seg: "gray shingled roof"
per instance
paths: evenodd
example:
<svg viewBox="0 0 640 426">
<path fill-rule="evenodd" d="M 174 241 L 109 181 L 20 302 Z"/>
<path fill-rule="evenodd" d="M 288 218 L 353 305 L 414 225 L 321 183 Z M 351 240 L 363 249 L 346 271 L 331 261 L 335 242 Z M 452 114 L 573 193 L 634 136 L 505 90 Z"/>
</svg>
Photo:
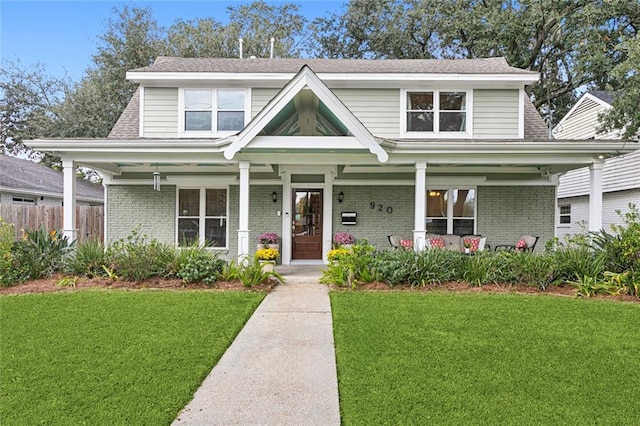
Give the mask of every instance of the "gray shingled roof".
<svg viewBox="0 0 640 426">
<path fill-rule="evenodd" d="M 545 122 L 525 92 L 524 97 L 524 140 L 549 140 L 549 131 Z"/>
<path fill-rule="evenodd" d="M 107 138 L 120 139 L 124 139 L 139 138 L 139 116 L 140 94 L 140 89 L 138 88 L 133 95 L 129 103 L 110 132 Z"/>
<path fill-rule="evenodd" d="M 594 96 L 611 105 L 613 101 L 616 97 L 620 96 L 620 92 L 610 91 L 588 91 L 588 93 Z"/>
<path fill-rule="evenodd" d="M 31 161 L 8 156 L 4 155 L 0 155 L 0 187 L 8 188 L 14 190 L 18 193 L 22 190 L 35 191 L 58 194 L 62 199 L 63 195 L 63 174 L 48 167 Z M 98 201 L 103 202 L 103 187 L 78 178 L 76 184 L 76 197 L 83 200 Z"/>
<path fill-rule="evenodd" d="M 228 58 L 198 58 L 158 57 L 152 65 L 132 70 L 134 72 L 208 72 L 231 73 L 296 73 L 306 64 L 316 73 L 425 73 L 444 74 L 449 73 L 460 74 L 537 74 L 537 73 L 509 66 L 504 58 L 462 59 L 443 60 L 439 59 L 395 59 L 375 60 L 353 59 L 320 59 L 286 58 L 267 59 L 263 58 L 250 59 Z"/>
</svg>

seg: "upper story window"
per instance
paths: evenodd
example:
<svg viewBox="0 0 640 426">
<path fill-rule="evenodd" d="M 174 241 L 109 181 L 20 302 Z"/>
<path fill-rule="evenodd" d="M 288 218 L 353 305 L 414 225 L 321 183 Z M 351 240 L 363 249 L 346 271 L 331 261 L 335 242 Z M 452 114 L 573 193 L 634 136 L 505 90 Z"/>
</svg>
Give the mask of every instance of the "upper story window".
<svg viewBox="0 0 640 426">
<path fill-rule="evenodd" d="M 182 133 L 186 135 L 192 134 L 223 135 L 237 132 L 243 129 L 248 119 L 248 91 L 243 89 L 183 89 L 182 94 Z"/>
<path fill-rule="evenodd" d="M 437 135 L 447 137 L 455 137 L 468 136 L 468 106 L 470 93 L 466 91 L 445 91 L 434 90 L 430 91 L 404 91 L 404 107 L 405 119 L 403 123 L 403 132 L 404 136 L 419 137 Z"/>
</svg>

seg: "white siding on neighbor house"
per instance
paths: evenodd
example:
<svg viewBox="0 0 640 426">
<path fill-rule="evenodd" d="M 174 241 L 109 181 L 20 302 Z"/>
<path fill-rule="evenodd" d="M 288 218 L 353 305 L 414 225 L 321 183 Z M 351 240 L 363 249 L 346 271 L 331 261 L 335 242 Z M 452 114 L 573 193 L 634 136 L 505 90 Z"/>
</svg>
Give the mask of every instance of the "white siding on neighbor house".
<svg viewBox="0 0 640 426">
<path fill-rule="evenodd" d="M 519 120 L 519 108 L 520 94 L 519 90 L 504 89 L 500 90 L 488 89 L 475 89 L 473 92 L 473 137 L 477 139 L 484 139 L 488 138 L 499 139 L 513 139 L 518 138 L 519 134 L 518 128 Z"/>
<path fill-rule="evenodd" d="M 602 228 L 610 233 L 612 232 L 611 225 L 615 224 L 619 226 L 624 224 L 623 218 L 625 213 L 629 212 L 629 203 L 633 203 L 640 208 L 640 188 L 634 189 L 603 194 Z M 589 204 L 589 196 L 582 196 L 580 197 L 574 197 L 558 200 L 558 206 L 567 205 L 571 206 L 571 224 L 558 224 L 556 231 L 556 235 L 562 242 L 567 235 L 573 235 L 586 232 L 588 228 Z M 620 210 L 622 216 L 615 211 Z"/>
<path fill-rule="evenodd" d="M 144 128 L 143 126 L 144 137 L 151 138 L 174 138 L 178 136 L 178 88 L 167 88 L 145 87 L 144 94 Z"/>
<path fill-rule="evenodd" d="M 554 128 L 553 135 L 555 139 L 616 139 L 620 137 L 619 132 L 614 131 L 604 134 L 597 134 L 598 119 L 598 115 L 608 109 L 603 105 L 586 96 L 570 115 L 565 118 Z"/>
<path fill-rule="evenodd" d="M 557 220 L 556 235 L 560 240 L 561 242 L 565 242 L 566 237 L 572 235 L 587 232 L 588 228 L 589 202 L 589 196 L 585 196 L 581 197 L 576 197 L 558 200 L 558 206 L 571 205 L 571 222 L 568 224 L 559 224 L 559 220 Z"/>
<path fill-rule="evenodd" d="M 640 188 L 640 150 L 631 153 L 611 158 L 604 160 L 603 173 L 603 193 Z M 558 189 L 558 198 L 562 198 L 585 195 L 588 195 L 590 190 L 589 168 L 583 168 L 571 171 L 560 177 L 560 183 Z"/>
</svg>

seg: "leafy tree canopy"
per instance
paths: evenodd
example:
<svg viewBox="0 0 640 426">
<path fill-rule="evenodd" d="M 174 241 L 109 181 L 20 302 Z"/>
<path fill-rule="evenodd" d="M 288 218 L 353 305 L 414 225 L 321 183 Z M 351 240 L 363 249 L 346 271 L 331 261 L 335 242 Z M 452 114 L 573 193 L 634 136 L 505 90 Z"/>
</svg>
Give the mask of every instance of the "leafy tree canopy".
<svg viewBox="0 0 640 426">
<path fill-rule="evenodd" d="M 528 89 L 537 109 L 555 111 L 554 117 L 560 118 L 575 101 L 575 90 L 581 88 L 605 89 L 607 85 L 618 86 L 619 82 L 608 72 L 615 66 L 625 61 L 628 52 L 617 48 L 624 39 L 635 37 L 640 23 L 640 3 L 636 0 L 441 0 L 351 0 L 343 12 L 314 20 L 312 24 L 316 55 L 335 58 L 474 58 L 504 56 L 511 65 L 541 73 L 541 81 Z"/>
<path fill-rule="evenodd" d="M 640 132 L 640 40 L 637 36 L 626 40 L 618 46 L 619 50 L 623 51 L 626 59 L 618 64 L 611 72 L 612 77 L 619 83 L 610 87 L 612 89 L 616 89 L 617 95 L 613 101 L 613 108 L 607 113 L 602 116 L 603 125 L 599 130 L 606 132 L 617 129 L 623 129 L 623 137 L 637 140 Z"/>
</svg>

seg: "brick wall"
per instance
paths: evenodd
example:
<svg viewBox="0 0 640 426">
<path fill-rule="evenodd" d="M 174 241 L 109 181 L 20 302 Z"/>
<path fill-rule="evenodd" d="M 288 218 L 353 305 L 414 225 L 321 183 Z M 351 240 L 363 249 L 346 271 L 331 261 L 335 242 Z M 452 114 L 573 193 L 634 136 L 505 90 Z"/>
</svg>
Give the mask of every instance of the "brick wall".
<svg viewBox="0 0 640 426">
<path fill-rule="evenodd" d="M 364 238 L 379 249 L 390 248 L 387 236 L 391 234 L 400 234 L 411 239 L 414 222 L 414 186 L 340 186 L 336 185 L 333 189 L 334 196 L 333 213 L 333 227 L 332 234 L 339 231 L 345 231 L 354 235 L 357 239 Z M 341 225 L 341 213 L 344 211 L 357 213 L 357 226 Z M 343 203 L 337 203 L 337 195 L 341 192 L 345 193 Z M 375 203 L 375 208 L 371 210 L 370 203 Z M 392 209 L 392 213 L 387 213 L 388 206 Z M 382 205 L 382 211 L 379 211 L 379 205 Z"/>
<path fill-rule="evenodd" d="M 482 186 L 478 188 L 477 205 L 478 233 L 488 238 L 486 242 L 492 246 L 499 244 L 515 244 L 520 236 L 526 234 L 532 234 L 540 237 L 536 247 L 536 251 L 542 251 L 546 242 L 554 236 L 555 216 L 555 187 L 550 186 L 521 187 L 517 186 Z"/>
<path fill-rule="evenodd" d="M 277 215 L 278 210 L 282 212 L 282 186 L 268 186 L 260 185 L 258 186 L 251 186 L 250 191 L 250 209 L 249 216 L 250 244 L 249 249 L 250 253 L 255 253 L 257 242 L 257 237 L 264 232 L 275 232 L 282 239 L 282 217 Z M 272 199 L 272 193 L 274 190 L 278 195 L 278 200 L 275 204 Z"/>
<path fill-rule="evenodd" d="M 151 185 L 146 186 L 110 185 L 107 188 L 107 244 L 119 239 L 127 237 L 135 229 L 139 226 L 140 233 L 147 235 L 150 240 L 154 238 L 159 241 L 172 244 L 175 242 L 175 226 L 176 186 L 163 185 L 160 191 L 154 191 Z"/>
</svg>

